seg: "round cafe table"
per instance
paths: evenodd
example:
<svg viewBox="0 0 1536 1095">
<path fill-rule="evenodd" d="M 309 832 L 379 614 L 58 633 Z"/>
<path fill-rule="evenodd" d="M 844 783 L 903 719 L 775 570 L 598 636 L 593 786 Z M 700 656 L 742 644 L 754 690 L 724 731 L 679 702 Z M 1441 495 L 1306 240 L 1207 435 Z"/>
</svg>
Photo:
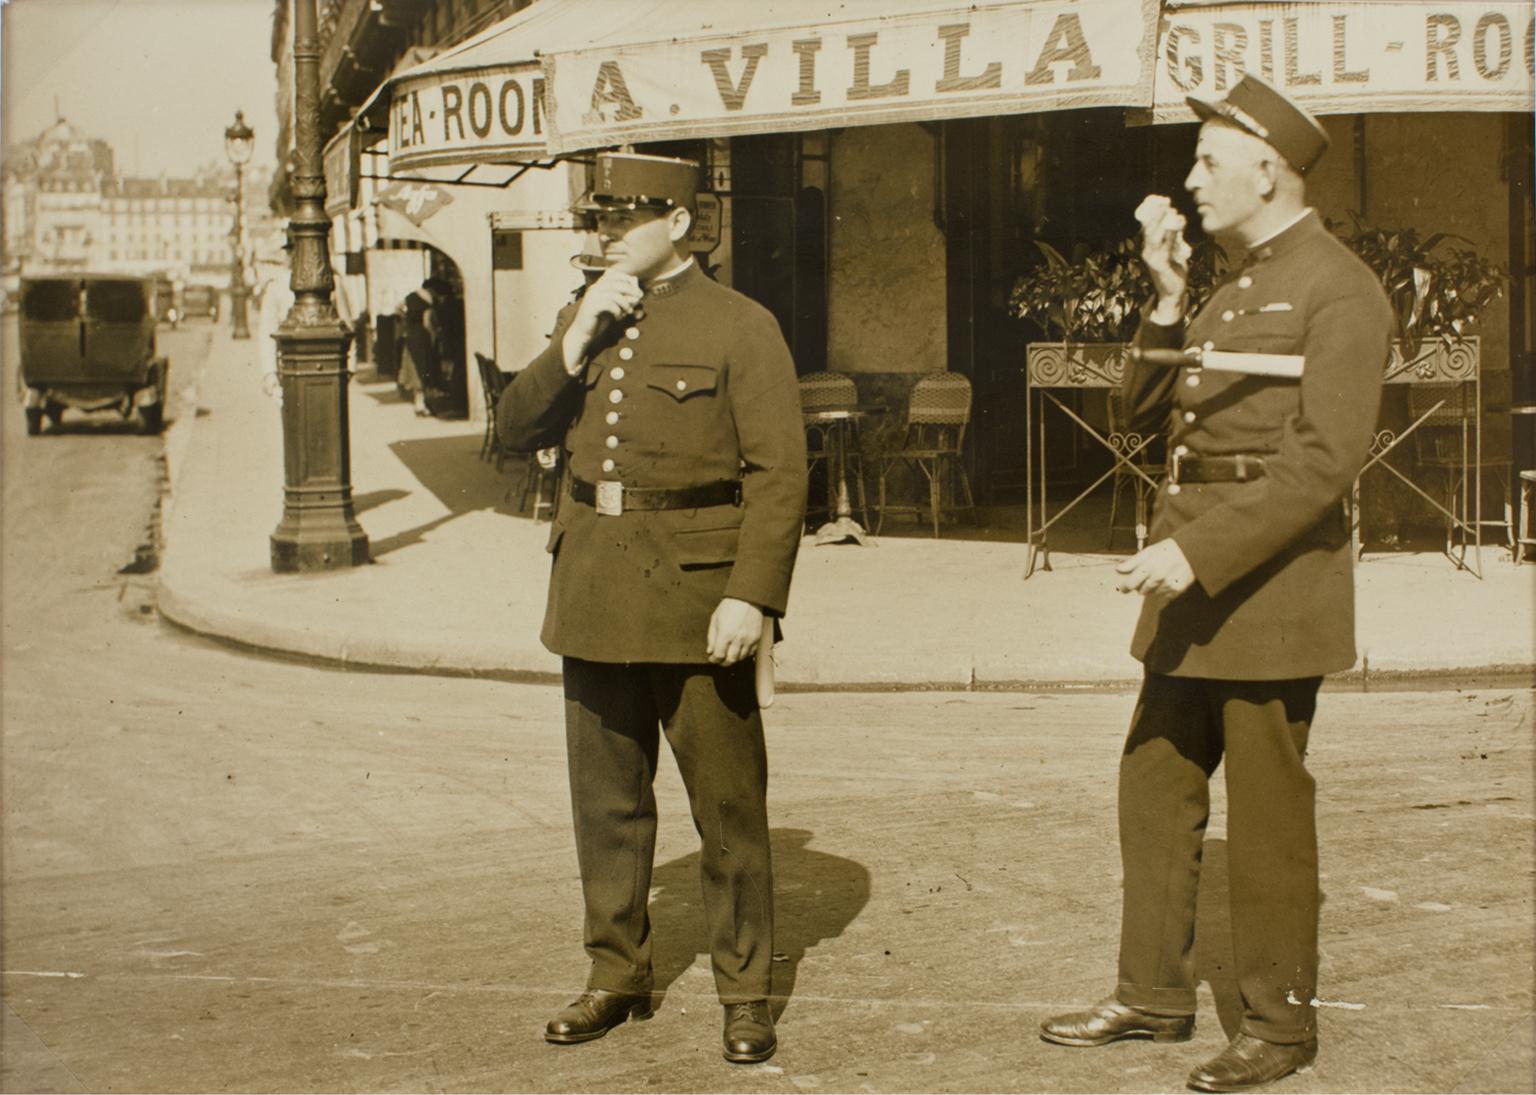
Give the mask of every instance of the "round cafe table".
<svg viewBox="0 0 1536 1095">
<path fill-rule="evenodd" d="M 836 498 L 831 519 L 816 531 L 815 540 L 817 546 L 848 543 L 864 546 L 869 533 L 853 518 L 848 488 L 846 469 L 846 453 L 851 424 L 867 417 L 884 413 L 885 409 L 882 405 L 859 404 L 803 411 L 803 419 L 807 426 L 828 427 L 833 446 L 836 480 Z"/>
</svg>

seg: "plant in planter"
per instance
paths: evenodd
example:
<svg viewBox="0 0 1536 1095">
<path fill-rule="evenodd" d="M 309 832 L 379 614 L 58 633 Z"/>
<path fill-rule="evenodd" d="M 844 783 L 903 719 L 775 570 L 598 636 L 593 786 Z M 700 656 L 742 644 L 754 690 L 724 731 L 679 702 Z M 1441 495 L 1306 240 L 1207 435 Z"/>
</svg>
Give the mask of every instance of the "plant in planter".
<svg viewBox="0 0 1536 1095">
<path fill-rule="evenodd" d="M 1043 262 L 1016 279 L 1010 298 L 1010 311 L 1016 317 L 1032 321 L 1046 338 L 1027 347 L 1027 367 L 1033 381 L 1042 385 L 1117 386 L 1123 374 L 1128 343 L 1138 326 L 1141 308 L 1153 297 L 1153 288 L 1140 256 L 1139 239 L 1132 237 L 1099 247 L 1078 245 L 1070 261 L 1047 242 L 1035 241 Z M 1225 252 L 1211 240 L 1195 245 L 1189 264 L 1189 288 L 1192 304 L 1197 307 L 1209 295 L 1226 264 Z"/>
<path fill-rule="evenodd" d="M 1128 342 L 1138 325 L 1140 308 L 1152 297 L 1153 289 L 1140 256 L 1139 239 L 1132 237 L 1101 247 L 1078 246 L 1071 261 L 1045 241 L 1035 241 L 1044 261 L 1016 280 L 1010 298 L 1010 311 L 1017 317 L 1032 320 L 1047 337 L 1070 342 Z M 1195 245 L 1191 259 L 1189 285 L 1192 305 L 1196 307 L 1207 297 L 1225 264 L 1225 253 L 1214 242 L 1207 240 Z"/>
<path fill-rule="evenodd" d="M 1452 240 L 1471 245 L 1464 237 L 1440 231 L 1423 238 L 1414 228 L 1384 228 L 1366 225 L 1355 214 L 1350 229 L 1330 222 L 1329 228 L 1374 271 L 1380 280 L 1393 307 L 1403 354 L 1410 360 L 1419 356 L 1423 341 L 1437 341 L 1448 350 L 1465 340 L 1482 310 L 1502 296 L 1506 275 L 1501 266 L 1482 257 L 1471 247 L 1455 247 Z"/>
<path fill-rule="evenodd" d="M 1470 332 L 1483 310 L 1502 296 L 1506 274 L 1500 266 L 1480 256 L 1466 238 L 1443 231 L 1421 236 L 1415 228 L 1385 228 L 1364 224 L 1358 215 L 1352 215 L 1352 227 L 1329 222 L 1329 228 L 1374 271 L 1388 296 L 1395 316 L 1396 335 L 1386 373 L 1390 391 L 1407 394 L 1384 398 L 1375 449 L 1388 447 L 1414 429 L 1414 460 L 1453 474 L 1458 466 L 1466 472 L 1462 440 L 1451 427 L 1450 436 L 1433 437 L 1435 428 L 1446 434 L 1443 418 L 1422 429 L 1410 424 L 1452 384 L 1472 383 L 1475 395 L 1459 394 L 1452 398 L 1450 416 L 1466 415 L 1481 397 L 1482 376 L 1479 338 Z M 1391 550 L 1402 547 L 1404 522 L 1430 515 L 1414 501 L 1406 482 L 1378 478 L 1376 487 L 1361 496 L 1362 527 L 1374 529 L 1372 540 Z M 1440 387 L 1434 394 L 1417 394 L 1432 390 L 1410 386 L 1421 383 Z"/>
</svg>

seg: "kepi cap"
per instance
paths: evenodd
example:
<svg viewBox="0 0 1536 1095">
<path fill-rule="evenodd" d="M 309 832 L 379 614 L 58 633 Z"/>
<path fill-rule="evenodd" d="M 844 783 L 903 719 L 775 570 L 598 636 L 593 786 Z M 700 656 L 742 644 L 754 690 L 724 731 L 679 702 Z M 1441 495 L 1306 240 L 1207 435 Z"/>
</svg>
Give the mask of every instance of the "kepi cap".
<svg viewBox="0 0 1536 1095">
<path fill-rule="evenodd" d="M 699 165 L 691 160 L 627 153 L 601 153 L 596 156 L 592 189 L 574 207 L 577 211 L 592 212 L 610 209 L 631 209 L 647 208 L 665 211 L 677 207 L 694 210 L 699 183 Z"/>
<path fill-rule="evenodd" d="M 1318 120 L 1257 75 L 1249 73 L 1244 75 L 1223 100 L 1209 101 L 1190 96 L 1185 99 L 1193 111 L 1203 120 L 1222 118 L 1268 143 L 1299 173 L 1306 174 L 1329 148 L 1329 137 Z"/>
</svg>

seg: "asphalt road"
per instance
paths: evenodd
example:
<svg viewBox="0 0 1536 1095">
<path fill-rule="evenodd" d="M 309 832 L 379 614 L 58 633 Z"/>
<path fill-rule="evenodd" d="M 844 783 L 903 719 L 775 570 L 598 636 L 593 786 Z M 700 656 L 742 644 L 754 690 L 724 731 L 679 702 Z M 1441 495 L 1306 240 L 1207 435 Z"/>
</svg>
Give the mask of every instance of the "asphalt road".
<svg viewBox="0 0 1536 1095">
<path fill-rule="evenodd" d="M 1132 697 L 1043 693 L 784 695 L 770 714 L 782 1051 L 767 1065 L 733 1069 L 718 1056 L 719 1014 L 702 946 L 694 835 L 674 768 L 664 763 L 654 900 L 659 1014 L 587 1046 L 551 1048 L 539 1036 L 544 1019 L 579 990 L 584 975 L 557 690 L 484 681 L 341 672 L 249 656 L 183 635 L 155 618 L 152 573 L 136 573 L 158 495 L 159 443 L 92 422 L 27 440 L 14 404 L 4 415 L 4 510 L 0 909 L 0 1087 L 7 1091 L 603 1090 L 756 1091 L 1179 1091 L 1188 1068 L 1222 1047 L 1237 1015 L 1226 955 L 1222 796 L 1208 837 L 1199 944 L 1203 1006 L 1194 1043 L 1071 1051 L 1038 1042 L 1034 1024 L 1051 1011 L 1092 1001 L 1112 988 L 1119 898 L 1113 772 Z M 1530 1091 L 1536 1083 L 1532 1003 L 1533 839 L 1531 692 L 1325 693 L 1314 738 L 1324 862 L 1322 1054 L 1316 1071 L 1277 1086 L 1282 1091 Z M 174 369 L 190 380 L 207 343 L 195 324 L 167 339 Z"/>
</svg>

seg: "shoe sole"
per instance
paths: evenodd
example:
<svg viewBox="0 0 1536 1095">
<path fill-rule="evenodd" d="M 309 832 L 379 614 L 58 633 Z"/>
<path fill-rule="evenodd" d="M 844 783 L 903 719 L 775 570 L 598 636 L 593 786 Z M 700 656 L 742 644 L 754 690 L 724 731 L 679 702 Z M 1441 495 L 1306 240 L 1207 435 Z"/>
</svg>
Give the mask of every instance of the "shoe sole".
<svg viewBox="0 0 1536 1095">
<path fill-rule="evenodd" d="M 753 1054 L 741 1054 L 725 1051 L 723 1055 L 727 1062 L 735 1064 L 745 1064 L 760 1063 L 769 1059 L 776 1053 L 777 1043 L 764 1052 Z"/>
<path fill-rule="evenodd" d="M 653 1017 L 654 1009 L 648 1008 L 636 1008 L 610 1026 L 588 1033 L 564 1035 L 556 1034 L 546 1031 L 544 1036 L 547 1043 L 558 1045 L 567 1045 L 580 1044 L 601 1038 L 613 1029 L 629 1020 L 644 1021 Z"/>
<path fill-rule="evenodd" d="M 1187 1081 L 1187 1086 L 1194 1090 L 1216 1093 L 1222 1095 L 1247 1091 L 1273 1083 L 1292 1075 L 1299 1075 L 1311 1072 L 1314 1065 L 1308 1063 L 1275 1076 L 1245 1084 L 1231 1085 L 1203 1084 L 1192 1080 Z"/>
<path fill-rule="evenodd" d="M 1132 1031 L 1090 1039 L 1074 1038 L 1052 1034 L 1043 1030 L 1039 1033 L 1041 1040 L 1054 1044 L 1071 1047 L 1087 1048 L 1104 1046 L 1120 1040 L 1135 1039 L 1149 1039 L 1156 1043 L 1179 1043 L 1193 1040 L 1193 1028 L 1187 1030 L 1166 1032 L 1142 1031 Z"/>
</svg>

